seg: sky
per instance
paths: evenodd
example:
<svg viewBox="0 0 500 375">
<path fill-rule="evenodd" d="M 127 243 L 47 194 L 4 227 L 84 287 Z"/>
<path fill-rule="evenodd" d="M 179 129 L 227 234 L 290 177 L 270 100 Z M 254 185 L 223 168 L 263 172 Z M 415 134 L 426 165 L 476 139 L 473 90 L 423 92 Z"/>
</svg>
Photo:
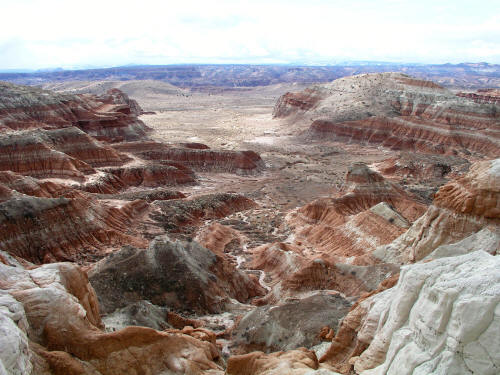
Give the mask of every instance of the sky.
<svg viewBox="0 0 500 375">
<path fill-rule="evenodd" d="M 0 0 L 0 69 L 23 69 L 107 67 L 134 64 L 221 63 L 292 64 L 332 64 L 347 61 L 382 61 L 408 63 L 442 63 L 479 62 L 500 63 L 500 0 L 304 0 L 230 1 L 162 0 L 84 0 Z"/>
</svg>

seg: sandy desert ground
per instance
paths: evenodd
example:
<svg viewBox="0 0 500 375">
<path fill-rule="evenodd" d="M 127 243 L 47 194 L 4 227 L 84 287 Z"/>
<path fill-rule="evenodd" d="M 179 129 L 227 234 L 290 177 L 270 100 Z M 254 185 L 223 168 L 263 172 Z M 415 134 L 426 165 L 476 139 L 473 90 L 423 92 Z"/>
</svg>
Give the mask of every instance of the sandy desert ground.
<svg viewBox="0 0 500 375">
<path fill-rule="evenodd" d="M 304 85 L 279 85 L 237 90 L 225 90 L 215 89 L 202 92 L 156 90 L 129 90 L 128 95 L 139 102 L 143 109 L 156 112 L 140 117 L 153 130 L 150 137 L 165 142 L 201 142 L 215 149 L 240 150 L 253 150 L 260 154 L 267 167 L 263 173 L 255 176 L 240 176 L 233 174 L 199 173 L 201 185 L 183 188 L 182 192 L 189 195 L 207 194 L 213 192 L 238 192 L 256 201 L 259 207 L 248 212 L 240 230 L 248 233 L 249 247 L 263 243 L 287 239 L 288 231 L 282 224 L 285 213 L 292 209 L 303 205 L 319 197 L 334 195 L 342 189 L 346 170 L 352 163 L 360 161 L 369 164 L 380 161 L 394 155 L 394 151 L 371 147 L 332 142 L 313 142 L 304 138 L 303 133 L 308 127 L 309 123 L 291 125 L 288 121 L 272 117 L 273 108 L 279 96 L 288 91 L 300 91 Z M 227 222 L 241 219 L 239 212 Z M 119 87 L 126 92 L 128 87 Z"/>
</svg>

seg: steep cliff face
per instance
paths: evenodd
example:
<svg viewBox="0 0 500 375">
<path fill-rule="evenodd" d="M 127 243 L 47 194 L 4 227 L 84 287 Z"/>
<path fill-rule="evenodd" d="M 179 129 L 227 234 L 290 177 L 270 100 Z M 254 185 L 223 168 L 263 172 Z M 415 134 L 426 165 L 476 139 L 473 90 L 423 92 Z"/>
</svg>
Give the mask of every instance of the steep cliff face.
<svg viewBox="0 0 500 375">
<path fill-rule="evenodd" d="M 221 367 L 216 363 L 220 355 L 214 343 L 205 335 L 195 330 L 170 330 L 162 332 L 142 327 L 131 327 L 112 333 L 103 333 L 97 298 L 85 274 L 76 266 L 69 263 L 60 263 L 42 266 L 33 270 L 28 270 L 0 264 L 0 319 L 3 331 L 10 336 L 2 335 L 0 340 L 9 337 L 0 350 L 0 365 L 8 374 L 26 374 L 33 373 L 39 375 L 61 374 L 78 375 L 110 375 L 143 373 L 158 374 L 164 373 L 223 374 Z"/>
<path fill-rule="evenodd" d="M 397 278 L 388 279 L 375 291 L 359 300 L 343 320 L 340 328 L 329 349 L 320 359 L 325 365 L 345 374 L 351 373 L 353 365 L 356 373 L 365 374 L 478 373 L 493 374 L 498 373 L 498 358 L 489 349 L 496 346 L 492 333 L 498 329 L 500 322 L 496 310 L 500 301 L 498 269 L 500 236 L 498 210 L 498 159 L 474 164 L 468 174 L 444 186 L 436 195 L 434 203 L 424 215 L 413 224 L 408 231 L 390 244 L 377 249 L 374 253 L 386 261 L 418 263 L 403 266 L 397 284 L 393 287 Z"/>
<path fill-rule="evenodd" d="M 139 201 L 130 203 L 121 208 L 117 208 L 103 204 L 80 193 L 74 193 L 68 197 L 54 198 L 43 198 L 23 196 L 0 203 L 0 244 L 2 249 L 13 255 L 37 264 L 58 261 L 91 261 L 103 257 L 103 251 L 107 248 L 127 243 L 134 243 L 138 246 L 145 247 L 145 241 L 126 234 L 132 217 L 144 208 Z"/>
<path fill-rule="evenodd" d="M 300 94 L 287 94 L 278 101 L 274 113 L 274 117 L 286 117 L 292 114 L 313 120 L 308 134 L 314 138 L 381 145 L 395 150 L 416 150 L 431 153 L 462 153 L 467 155 L 471 152 L 480 155 L 495 157 L 499 155 L 500 141 L 498 134 L 500 123 L 497 107 L 493 104 L 481 104 L 459 97 L 432 82 L 418 80 L 399 73 L 383 73 L 362 75 L 343 78 L 326 85 L 314 86 Z M 305 105 L 300 101 L 295 102 L 289 98 L 295 97 L 316 98 L 313 105 Z"/>
<path fill-rule="evenodd" d="M 439 246 L 457 242 L 489 225 L 498 226 L 500 217 L 500 159 L 475 163 L 466 175 L 443 186 L 436 194 L 434 201 L 425 214 L 412 225 L 409 230 L 389 245 L 378 248 L 373 254 L 377 258 L 390 262 L 403 263 L 418 261 L 424 258 Z"/>
<path fill-rule="evenodd" d="M 130 100 L 126 95 L 115 89 L 100 97 L 89 95 L 75 95 L 59 94 L 33 87 L 12 85 L 7 83 L 0 83 L 0 131 L 7 132 L 11 131 L 36 128 L 51 129 L 75 126 L 92 136 L 105 140 L 112 141 L 134 140 L 143 138 L 148 130 L 144 123 L 137 118 L 141 111 L 136 102 Z"/>
</svg>

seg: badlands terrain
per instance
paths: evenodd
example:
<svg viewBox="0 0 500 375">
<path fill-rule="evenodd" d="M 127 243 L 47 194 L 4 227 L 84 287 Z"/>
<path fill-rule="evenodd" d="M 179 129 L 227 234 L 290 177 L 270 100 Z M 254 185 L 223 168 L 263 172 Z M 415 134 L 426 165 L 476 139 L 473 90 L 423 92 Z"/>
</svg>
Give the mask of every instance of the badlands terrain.
<svg viewBox="0 0 500 375">
<path fill-rule="evenodd" d="M 452 91 L 439 84 L 400 73 L 358 74 L 318 85 L 292 78 L 248 84 L 195 84 L 197 75 L 184 75 L 194 83 L 175 86 L 145 70 L 145 76 L 115 77 L 86 74 L 85 80 L 44 78 L 40 87 L 0 82 L 0 374 L 85 374 L 100 375 L 133 374 L 329 375 L 342 374 L 498 374 L 500 370 L 500 109 L 500 93 L 495 84 Z M 206 66 L 204 75 L 222 82 L 216 70 Z M 239 73 L 231 70 L 228 80 Z"/>
</svg>

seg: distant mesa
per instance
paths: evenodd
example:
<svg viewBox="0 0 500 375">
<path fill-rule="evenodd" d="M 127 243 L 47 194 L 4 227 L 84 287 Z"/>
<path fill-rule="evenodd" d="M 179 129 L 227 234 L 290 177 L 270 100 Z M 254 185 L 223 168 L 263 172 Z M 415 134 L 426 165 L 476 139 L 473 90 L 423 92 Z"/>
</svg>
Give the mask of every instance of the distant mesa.
<svg viewBox="0 0 500 375">
<path fill-rule="evenodd" d="M 327 84 L 313 86 L 299 93 L 287 93 L 278 100 L 273 115 L 278 118 L 290 118 L 290 121 L 301 122 L 311 121 L 306 136 L 314 139 L 331 140 L 383 146 L 395 150 L 443 154 L 470 155 L 496 157 L 500 155 L 500 127 L 499 112 L 494 100 L 479 103 L 456 95 L 433 82 L 415 79 L 403 74 L 394 73 L 360 75 L 339 79 Z"/>
</svg>

